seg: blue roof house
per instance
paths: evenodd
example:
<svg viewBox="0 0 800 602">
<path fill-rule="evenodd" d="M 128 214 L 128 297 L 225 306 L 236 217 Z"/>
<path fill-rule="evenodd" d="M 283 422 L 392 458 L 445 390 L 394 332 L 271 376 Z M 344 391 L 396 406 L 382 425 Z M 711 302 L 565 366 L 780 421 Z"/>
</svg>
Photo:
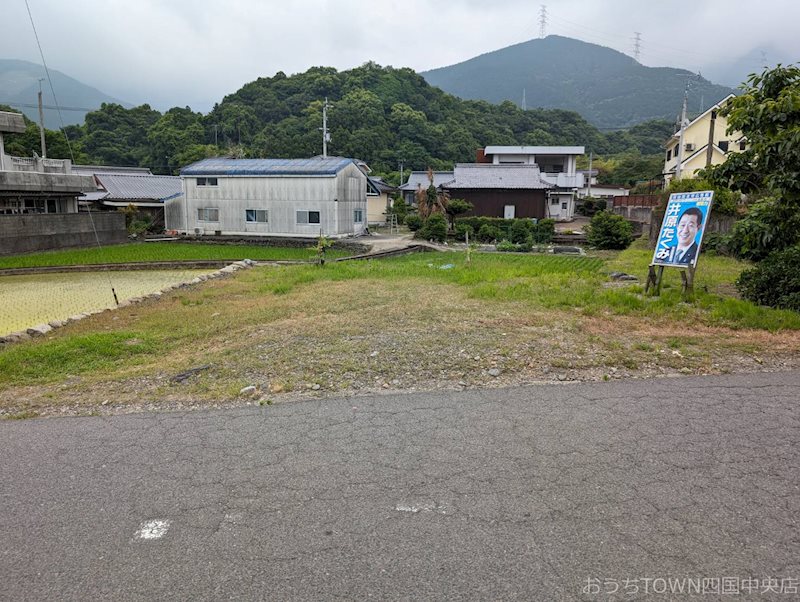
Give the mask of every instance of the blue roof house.
<svg viewBox="0 0 800 602">
<path fill-rule="evenodd" d="M 263 236 L 310 238 L 322 235 L 335 238 L 363 234 L 367 224 L 367 177 L 352 159 L 337 157 L 317 157 L 308 159 L 245 159 L 209 158 L 186 166 L 180 173 L 184 194 L 165 202 L 166 229 L 190 235 Z"/>
</svg>

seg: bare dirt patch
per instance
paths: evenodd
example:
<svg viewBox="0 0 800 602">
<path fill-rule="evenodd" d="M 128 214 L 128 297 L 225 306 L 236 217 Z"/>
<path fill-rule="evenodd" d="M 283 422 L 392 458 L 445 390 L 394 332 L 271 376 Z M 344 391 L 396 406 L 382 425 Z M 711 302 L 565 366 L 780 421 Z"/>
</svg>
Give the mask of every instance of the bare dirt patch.
<svg viewBox="0 0 800 602">
<path fill-rule="evenodd" d="M 423 279 L 408 278 L 400 280 L 352 280 L 295 284 L 288 293 L 252 292 L 252 284 L 235 279 L 205 284 L 195 290 L 175 292 L 156 302 L 93 317 L 78 327 L 102 331 L 145 324 L 151 329 L 165 329 L 177 341 L 200 328 L 202 336 L 174 346 L 160 358 L 105 374 L 86 374 L 39 386 L 7 387 L 0 392 L 0 411 L 7 416 L 33 412 L 39 415 L 94 414 L 177 408 L 277 403 L 307 398 L 440 389 L 460 389 L 536 383 L 602 380 L 688 374 L 704 374 L 796 368 L 800 365 L 800 333 L 738 330 L 622 316 L 588 316 L 570 309 L 545 310 L 520 301 L 487 301 L 469 297 L 465 287 Z M 175 376 L 205 365 L 178 381 Z"/>
</svg>

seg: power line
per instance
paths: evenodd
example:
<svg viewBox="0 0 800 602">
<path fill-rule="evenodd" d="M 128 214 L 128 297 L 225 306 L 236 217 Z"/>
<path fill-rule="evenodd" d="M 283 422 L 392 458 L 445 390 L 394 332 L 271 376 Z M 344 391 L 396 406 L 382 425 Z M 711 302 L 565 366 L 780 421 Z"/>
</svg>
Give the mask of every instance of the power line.
<svg viewBox="0 0 800 602">
<path fill-rule="evenodd" d="M 89 112 L 98 110 L 98 108 L 76 107 L 67 107 L 55 105 L 49 105 L 43 104 L 42 107 L 46 109 L 53 109 L 66 111 Z M 0 101 L 0 104 L 4 104 L 9 106 L 31 108 L 38 108 L 38 104 L 24 103 Z"/>
<path fill-rule="evenodd" d="M 30 8 L 28 0 L 25 1 L 26 6 L 36 41 L 47 77 L 59 117 L 62 132 L 67 144 L 72 164 L 75 164 L 75 159 L 71 143 L 67 135 L 62 115 L 49 71 Z M 90 205 L 87 205 L 89 218 L 98 248 L 102 249 L 98 234 L 91 210 Z M 120 305 L 111 279 L 110 272 L 107 272 L 109 285 L 116 305 Z"/>
</svg>

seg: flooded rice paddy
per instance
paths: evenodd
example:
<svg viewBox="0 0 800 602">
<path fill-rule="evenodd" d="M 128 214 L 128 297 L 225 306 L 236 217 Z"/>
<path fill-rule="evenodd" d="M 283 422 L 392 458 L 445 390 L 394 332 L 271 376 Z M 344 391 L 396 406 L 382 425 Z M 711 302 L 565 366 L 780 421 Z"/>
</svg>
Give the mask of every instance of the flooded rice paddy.
<svg viewBox="0 0 800 602">
<path fill-rule="evenodd" d="M 152 293 L 171 285 L 187 282 L 201 274 L 207 274 L 214 270 L 172 270 L 58 273 L 6 276 L 0 277 L 0 336 L 55 320 L 64 320 L 76 314 L 114 307 L 115 303 L 111 288 L 113 286 L 120 301 Z"/>
</svg>

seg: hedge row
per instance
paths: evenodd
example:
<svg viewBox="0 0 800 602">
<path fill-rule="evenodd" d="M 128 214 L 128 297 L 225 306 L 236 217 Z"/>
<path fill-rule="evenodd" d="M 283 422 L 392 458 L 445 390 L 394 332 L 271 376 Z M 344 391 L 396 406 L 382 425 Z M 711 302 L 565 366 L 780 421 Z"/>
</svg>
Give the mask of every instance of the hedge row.
<svg viewBox="0 0 800 602">
<path fill-rule="evenodd" d="M 524 243 L 530 236 L 532 243 L 543 244 L 551 242 L 555 232 L 555 221 L 551 219 L 542 219 L 535 223 L 533 220 L 520 218 L 514 219 L 508 219 L 479 216 L 456 218 L 455 223 L 456 231 L 466 229 L 467 226 L 471 228 L 473 233 L 488 232 L 496 233 L 495 239 L 500 240 L 504 239 L 516 243 Z"/>
</svg>

